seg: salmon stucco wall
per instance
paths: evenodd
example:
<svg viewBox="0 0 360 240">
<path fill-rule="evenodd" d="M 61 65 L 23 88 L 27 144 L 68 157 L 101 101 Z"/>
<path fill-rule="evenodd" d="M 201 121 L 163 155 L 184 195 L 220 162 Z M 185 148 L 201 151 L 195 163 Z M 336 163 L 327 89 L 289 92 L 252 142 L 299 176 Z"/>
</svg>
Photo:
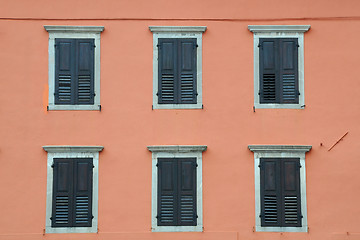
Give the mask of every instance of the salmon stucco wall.
<svg viewBox="0 0 360 240">
<path fill-rule="evenodd" d="M 360 176 L 358 172 L 360 165 L 360 107 L 358 71 L 360 60 L 358 41 L 360 34 L 360 2 L 356 0 L 306 0 L 300 1 L 286 0 L 227 0 L 165 1 L 161 0 L 47 1 L 43 0 L 9 1 L 2 0 L 0 11 L 0 124 L 0 240 L 120 240 L 124 239 L 223 240 L 302 240 L 306 239 L 327 240 L 360 240 Z M 44 234 L 46 207 L 47 153 L 42 149 L 43 145 L 96 145 L 105 146 L 99 157 L 98 233 L 66 234 Z M 254 154 L 247 147 L 253 145 L 311 145 L 312 149 L 306 156 L 306 170 L 308 233 L 255 232 Z M 150 145 L 208 145 L 203 155 L 203 233 L 151 233 L 151 154 L 146 147 Z M 105 26 L 101 36 L 101 111 L 47 111 L 48 99 L 48 32 L 44 29 L 44 25 Z M 310 30 L 304 34 L 305 109 L 254 109 L 254 76 L 253 33 L 248 30 L 248 25 L 311 25 Z M 203 109 L 179 110 L 152 109 L 153 77 L 153 35 L 148 26 L 206 26 L 207 30 L 203 35 L 202 71 Z M 329 151 L 332 146 L 347 132 L 349 133 Z"/>
</svg>

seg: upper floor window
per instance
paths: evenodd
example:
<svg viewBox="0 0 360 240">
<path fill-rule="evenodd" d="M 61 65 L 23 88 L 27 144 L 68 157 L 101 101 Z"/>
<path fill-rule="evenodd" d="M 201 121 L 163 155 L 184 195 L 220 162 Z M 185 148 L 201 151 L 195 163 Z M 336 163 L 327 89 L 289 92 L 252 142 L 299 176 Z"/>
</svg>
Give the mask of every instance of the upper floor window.
<svg viewBox="0 0 360 240">
<path fill-rule="evenodd" d="M 153 33 L 153 108 L 158 109 L 181 109 L 202 108 L 202 34 L 206 29 L 206 27 L 195 27 L 185 26 L 181 27 L 171 26 L 151 26 L 150 29 Z"/>
<path fill-rule="evenodd" d="M 44 26 L 49 33 L 49 110 L 100 110 L 100 34 L 105 27 L 83 26 Z"/>
<path fill-rule="evenodd" d="M 304 88 L 304 42 L 303 33 L 307 31 L 311 27 L 307 25 L 302 26 L 298 25 L 294 26 L 289 25 L 275 26 L 256 26 L 252 25 L 247 28 L 254 33 L 254 108 L 296 108 L 300 109 L 305 107 Z"/>
</svg>

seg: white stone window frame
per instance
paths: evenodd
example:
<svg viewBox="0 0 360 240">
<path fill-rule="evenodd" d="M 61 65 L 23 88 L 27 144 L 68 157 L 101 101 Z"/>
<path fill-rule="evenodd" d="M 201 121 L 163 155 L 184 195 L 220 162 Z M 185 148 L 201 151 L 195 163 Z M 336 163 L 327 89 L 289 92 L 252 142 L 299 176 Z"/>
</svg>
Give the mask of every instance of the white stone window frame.
<svg viewBox="0 0 360 240">
<path fill-rule="evenodd" d="M 304 33 L 310 29 L 310 25 L 248 25 L 249 31 L 253 32 L 254 44 L 253 49 L 254 47 L 254 107 L 261 109 L 261 108 L 266 109 L 276 108 L 285 109 L 305 109 L 304 78 Z M 299 97 L 299 104 L 282 104 L 274 103 L 270 104 L 260 103 L 260 99 L 259 92 L 260 88 L 259 49 L 258 45 L 261 38 L 297 38 L 299 47 L 298 48 L 298 86 L 300 94 Z"/>
<path fill-rule="evenodd" d="M 43 148 L 47 153 L 47 189 L 46 208 L 46 212 L 45 233 L 97 233 L 98 229 L 98 184 L 99 152 L 103 150 L 103 146 L 43 146 Z M 93 178 L 92 213 L 94 217 L 92 220 L 92 227 L 52 227 L 51 224 L 52 209 L 53 191 L 53 168 L 54 158 L 92 158 L 94 167 L 93 170 Z"/>
<path fill-rule="evenodd" d="M 163 145 L 159 146 L 147 146 L 148 150 L 152 152 L 152 199 L 151 228 L 152 232 L 203 232 L 203 215 L 202 182 L 202 152 L 207 150 L 207 146 L 203 145 L 190 145 L 186 146 L 182 145 L 176 145 L 166 146 Z M 197 213 L 198 217 L 196 226 L 158 226 L 157 221 L 158 193 L 158 167 L 157 169 L 158 158 L 196 158 L 196 162 L 198 165 L 196 170 L 197 178 L 196 186 L 197 188 Z"/>
<path fill-rule="evenodd" d="M 104 30 L 104 26 L 44 26 L 45 30 L 49 33 L 49 41 L 48 52 L 49 56 L 48 63 L 49 63 L 48 70 L 48 81 L 49 91 L 48 106 L 48 110 L 101 110 L 100 99 L 100 33 Z M 54 95 L 55 91 L 55 38 L 85 39 L 94 39 L 95 46 L 94 53 L 94 94 L 95 92 L 94 100 L 94 104 L 88 105 L 84 105 L 80 104 L 76 105 L 71 105 L 55 104 L 55 99 Z"/>
<path fill-rule="evenodd" d="M 258 232 L 307 232 L 308 230 L 307 214 L 306 187 L 306 174 L 305 157 L 305 153 L 311 150 L 312 146 L 306 145 L 249 145 L 248 147 L 254 154 L 255 183 L 255 230 Z M 261 227 L 261 218 L 259 217 L 261 213 L 261 203 L 260 180 L 260 158 L 300 158 L 300 189 L 301 203 L 302 223 L 302 227 Z"/>
<path fill-rule="evenodd" d="M 207 27 L 205 26 L 149 26 L 150 31 L 153 33 L 153 109 L 203 109 L 202 92 L 202 34 L 206 31 Z M 197 42 L 197 81 L 197 104 L 159 104 L 158 101 L 158 46 L 157 48 L 159 38 L 195 38 Z"/>
</svg>

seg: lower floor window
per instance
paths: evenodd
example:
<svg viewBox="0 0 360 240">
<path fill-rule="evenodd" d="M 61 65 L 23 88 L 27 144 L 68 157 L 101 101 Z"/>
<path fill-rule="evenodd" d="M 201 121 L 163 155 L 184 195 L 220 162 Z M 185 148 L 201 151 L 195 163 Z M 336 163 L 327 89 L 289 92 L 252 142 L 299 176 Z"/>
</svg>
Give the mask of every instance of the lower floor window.
<svg viewBox="0 0 360 240">
<path fill-rule="evenodd" d="M 173 145 L 171 146 L 148 146 L 148 150 L 152 152 L 152 215 L 151 219 L 153 232 L 199 232 L 203 231 L 202 196 L 202 152 L 206 150 L 206 146 L 199 145 L 191 146 Z"/>
<path fill-rule="evenodd" d="M 249 149 L 254 152 L 255 186 L 255 230 L 261 232 L 307 232 L 307 228 L 306 185 L 305 153 L 311 150 L 311 146 L 299 145 L 248 145 Z"/>
<path fill-rule="evenodd" d="M 45 233 L 96 233 L 98 226 L 98 175 L 99 153 L 104 148 L 101 146 L 42 146 L 47 153 L 47 189 L 46 212 Z"/>
<path fill-rule="evenodd" d="M 260 170 L 261 220 L 261 226 L 272 226 L 289 227 L 287 226 L 301 227 L 301 217 L 302 219 L 301 210 L 300 181 L 300 163 L 298 158 L 260 158 Z"/>
</svg>

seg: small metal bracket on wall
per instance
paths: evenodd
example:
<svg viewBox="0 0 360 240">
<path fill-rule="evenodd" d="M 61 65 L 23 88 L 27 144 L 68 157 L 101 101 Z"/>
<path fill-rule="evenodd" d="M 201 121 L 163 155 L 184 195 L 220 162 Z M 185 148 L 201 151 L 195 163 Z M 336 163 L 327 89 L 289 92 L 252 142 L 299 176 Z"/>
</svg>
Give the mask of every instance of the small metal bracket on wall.
<svg viewBox="0 0 360 240">
<path fill-rule="evenodd" d="M 255 106 L 253 106 L 253 111 L 255 114 Z"/>
<path fill-rule="evenodd" d="M 333 147 L 334 149 L 335 145 L 337 145 L 342 139 L 343 141 L 343 138 L 350 132 L 346 132 L 338 141 L 337 139 L 337 143 L 336 141 L 328 150 L 329 152 Z"/>
</svg>

